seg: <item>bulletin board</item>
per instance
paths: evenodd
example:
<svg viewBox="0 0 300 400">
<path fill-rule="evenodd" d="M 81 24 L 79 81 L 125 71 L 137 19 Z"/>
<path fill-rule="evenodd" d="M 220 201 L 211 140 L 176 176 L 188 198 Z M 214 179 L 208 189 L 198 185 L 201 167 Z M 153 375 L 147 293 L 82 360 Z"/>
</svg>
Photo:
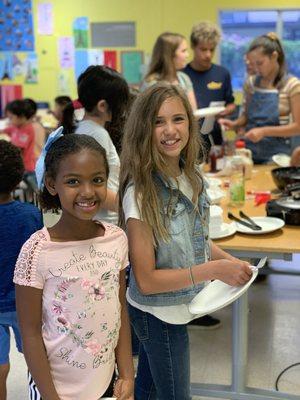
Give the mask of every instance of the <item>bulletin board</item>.
<svg viewBox="0 0 300 400">
<path fill-rule="evenodd" d="M 31 0 L 0 0 L 0 51 L 34 51 L 34 34 L 33 30 L 32 7 Z"/>
</svg>

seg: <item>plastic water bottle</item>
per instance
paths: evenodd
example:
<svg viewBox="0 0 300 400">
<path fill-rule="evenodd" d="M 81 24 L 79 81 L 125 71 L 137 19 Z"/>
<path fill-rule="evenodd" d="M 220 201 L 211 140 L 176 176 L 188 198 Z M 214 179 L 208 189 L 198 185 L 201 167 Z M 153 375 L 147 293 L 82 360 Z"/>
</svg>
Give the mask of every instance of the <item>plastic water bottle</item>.
<svg viewBox="0 0 300 400">
<path fill-rule="evenodd" d="M 230 181 L 229 191 L 230 195 L 230 205 L 234 207 L 240 207 L 244 205 L 245 199 L 245 184 L 244 169 L 244 165 L 243 160 L 241 156 L 233 156 L 231 161 L 232 173 Z"/>
</svg>

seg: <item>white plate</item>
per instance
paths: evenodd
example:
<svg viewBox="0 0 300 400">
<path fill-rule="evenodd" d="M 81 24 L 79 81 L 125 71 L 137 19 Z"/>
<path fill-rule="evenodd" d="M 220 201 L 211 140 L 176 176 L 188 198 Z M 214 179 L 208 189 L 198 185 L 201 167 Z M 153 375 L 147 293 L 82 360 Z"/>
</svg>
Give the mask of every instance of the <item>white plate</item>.
<svg viewBox="0 0 300 400">
<path fill-rule="evenodd" d="M 194 111 L 194 116 L 199 117 L 197 118 L 202 118 L 210 116 L 214 116 L 220 113 L 225 110 L 225 107 L 223 106 L 220 106 L 216 107 L 209 107 L 198 109 Z"/>
<path fill-rule="evenodd" d="M 256 277 L 258 273 L 258 269 L 254 269 L 251 279 L 243 286 L 235 287 L 229 285 L 219 280 L 214 281 L 209 283 L 201 292 L 196 295 L 189 305 L 189 311 L 193 314 L 197 314 L 204 315 L 209 314 L 230 304 L 243 294 L 249 287 Z"/>
<path fill-rule="evenodd" d="M 262 227 L 262 229 L 260 230 L 252 230 L 252 229 L 240 224 L 237 222 L 235 222 L 237 232 L 249 234 L 254 235 L 259 235 L 269 233 L 277 230 L 281 228 L 285 225 L 284 221 L 278 218 L 270 217 L 251 217 L 252 220 L 258 225 Z"/>
<path fill-rule="evenodd" d="M 220 232 L 216 233 L 210 233 L 210 239 L 219 239 L 227 237 L 233 235 L 237 230 L 235 223 L 229 223 L 231 224 L 225 223 L 223 223 L 221 228 Z"/>
<path fill-rule="evenodd" d="M 278 166 L 283 167 L 289 167 L 290 165 L 291 157 L 289 155 L 282 153 L 278 153 L 280 154 L 273 155 L 272 158 L 273 162 L 277 164 Z"/>
<path fill-rule="evenodd" d="M 189 306 L 185 304 L 180 304 L 182 305 L 172 306 L 161 306 L 153 307 L 153 310 L 155 310 L 155 317 L 167 323 L 180 325 L 182 324 L 186 324 L 191 321 L 194 317 L 194 313 L 193 315 L 189 310 Z"/>
</svg>

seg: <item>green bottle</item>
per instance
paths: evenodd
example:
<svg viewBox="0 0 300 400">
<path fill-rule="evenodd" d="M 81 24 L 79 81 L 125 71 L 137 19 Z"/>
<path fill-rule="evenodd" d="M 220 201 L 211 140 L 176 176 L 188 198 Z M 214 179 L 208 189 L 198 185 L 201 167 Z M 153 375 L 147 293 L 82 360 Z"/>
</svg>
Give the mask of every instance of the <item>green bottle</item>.
<svg viewBox="0 0 300 400">
<path fill-rule="evenodd" d="M 244 170 L 244 166 L 242 157 L 238 156 L 233 156 L 231 161 L 232 173 L 230 180 L 229 193 L 230 191 L 230 205 L 234 207 L 240 207 L 244 205 L 245 199 L 245 185 Z"/>
</svg>

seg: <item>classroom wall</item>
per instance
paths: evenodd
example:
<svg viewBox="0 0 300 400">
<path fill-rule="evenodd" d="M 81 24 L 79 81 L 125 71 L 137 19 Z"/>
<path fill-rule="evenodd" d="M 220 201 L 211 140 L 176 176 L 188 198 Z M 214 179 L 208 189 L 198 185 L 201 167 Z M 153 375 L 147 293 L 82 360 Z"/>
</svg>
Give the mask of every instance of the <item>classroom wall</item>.
<svg viewBox="0 0 300 400">
<path fill-rule="evenodd" d="M 137 39 L 137 50 L 142 50 L 150 54 L 155 39 L 162 32 L 168 30 L 182 33 L 188 37 L 193 24 L 201 20 L 210 20 L 218 23 L 218 10 L 223 9 L 253 9 L 253 3 L 236 0 L 211 0 L 207 2 L 196 0 L 189 0 L 185 2 L 181 0 L 88 0 L 46 0 L 53 4 L 54 14 L 54 36 L 42 36 L 37 34 L 37 6 L 40 0 L 33 0 L 34 23 L 36 51 L 38 55 L 39 71 L 38 84 L 24 84 L 24 96 L 33 98 L 38 101 L 48 101 L 52 102 L 54 97 L 58 94 L 58 88 L 57 77 L 60 72 L 57 47 L 57 39 L 62 36 L 72 36 L 72 24 L 75 17 L 87 16 L 90 22 L 136 21 Z M 299 0 L 262 0 L 259 7 L 268 9 L 281 8 L 299 8 Z M 76 91 L 74 71 L 68 70 L 71 93 L 72 97 L 76 98 Z"/>
</svg>

